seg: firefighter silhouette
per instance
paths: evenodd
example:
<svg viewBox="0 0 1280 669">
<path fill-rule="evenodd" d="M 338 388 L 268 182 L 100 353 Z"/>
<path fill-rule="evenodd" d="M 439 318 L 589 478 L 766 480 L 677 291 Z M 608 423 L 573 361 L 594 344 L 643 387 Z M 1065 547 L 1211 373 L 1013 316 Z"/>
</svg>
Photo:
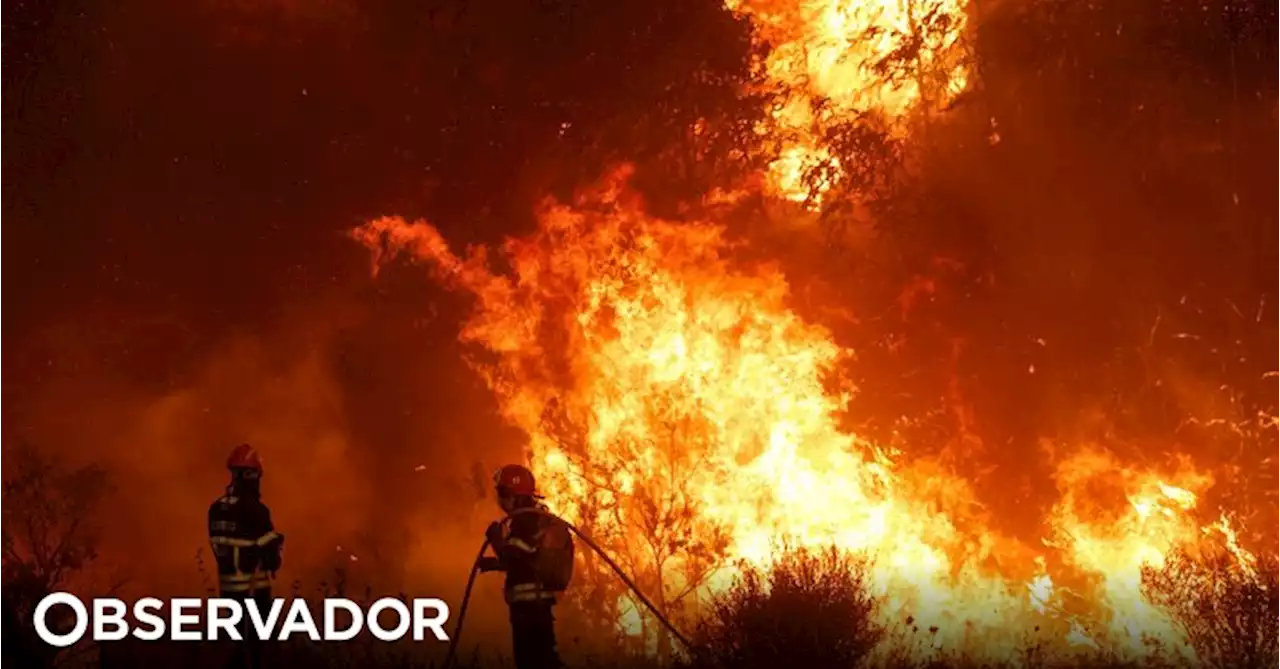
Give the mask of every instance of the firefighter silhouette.
<svg viewBox="0 0 1280 669">
<path fill-rule="evenodd" d="M 494 482 L 499 505 L 507 515 L 506 519 L 491 524 L 486 532 L 486 537 L 496 556 L 482 557 L 479 566 L 482 572 L 501 571 L 506 573 L 504 593 L 509 609 L 514 658 L 517 669 L 557 669 L 562 666 L 557 649 L 553 611 L 557 593 L 567 587 L 573 569 L 573 544 L 564 525 L 550 520 L 545 508 L 537 502 L 534 476 L 527 468 L 517 465 L 507 465 L 494 474 Z"/>
<path fill-rule="evenodd" d="M 220 596 L 245 602 L 253 600 L 264 615 L 271 605 L 273 577 L 281 566 L 284 537 L 274 530 L 269 509 L 261 500 L 260 486 L 263 470 L 261 459 L 251 446 L 244 444 L 235 448 L 226 462 L 232 478 L 225 493 L 210 506 L 208 514 L 209 538 L 217 564 Z M 229 664 L 233 667 L 255 668 L 262 666 L 262 639 L 258 639 L 247 611 L 242 615 L 240 626 L 241 640 Z"/>
</svg>

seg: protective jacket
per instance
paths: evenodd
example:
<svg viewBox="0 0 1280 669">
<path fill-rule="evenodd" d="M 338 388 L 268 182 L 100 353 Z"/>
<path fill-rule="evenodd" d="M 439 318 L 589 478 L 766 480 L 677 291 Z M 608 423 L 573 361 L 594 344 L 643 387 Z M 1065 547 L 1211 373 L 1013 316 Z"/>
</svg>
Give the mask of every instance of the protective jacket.
<svg viewBox="0 0 1280 669">
<path fill-rule="evenodd" d="M 488 560 L 484 566 L 486 571 L 499 570 L 506 573 L 504 592 L 507 603 L 543 601 L 554 604 L 556 596 L 554 591 L 544 588 L 540 580 L 537 564 L 539 547 L 542 541 L 543 524 L 540 515 L 532 510 L 547 511 L 543 505 L 530 508 L 514 510 L 508 517 L 507 530 L 502 540 L 492 547 L 497 557 Z"/>
<path fill-rule="evenodd" d="M 276 571 L 281 567 L 284 537 L 274 530 L 269 509 L 254 491 L 233 488 L 227 494 L 214 502 L 209 509 L 208 518 L 210 542 L 217 562 L 220 592 L 223 596 L 258 595 L 269 591 Z"/>
<path fill-rule="evenodd" d="M 545 506 L 529 504 L 513 510 L 506 520 L 504 533 L 490 535 L 489 539 L 496 556 L 482 558 L 481 569 L 485 571 L 503 570 L 506 575 L 504 594 L 509 607 L 512 630 L 512 652 L 516 669 L 558 669 L 562 666 L 557 649 L 553 610 L 556 600 L 555 592 L 547 588 L 540 582 L 538 564 L 544 529 L 541 514 L 532 511 L 546 511 Z"/>
</svg>

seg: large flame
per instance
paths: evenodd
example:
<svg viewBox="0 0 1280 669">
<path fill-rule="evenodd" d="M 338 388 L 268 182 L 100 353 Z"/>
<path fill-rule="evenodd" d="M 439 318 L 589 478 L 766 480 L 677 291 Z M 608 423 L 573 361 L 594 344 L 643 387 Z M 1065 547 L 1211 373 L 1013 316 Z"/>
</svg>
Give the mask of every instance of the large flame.
<svg viewBox="0 0 1280 669">
<path fill-rule="evenodd" d="M 531 463 L 555 509 L 591 533 L 630 568 L 670 616 L 693 610 L 742 564 L 766 566 L 780 540 L 806 547 L 833 545 L 871 558 L 871 580 L 892 645 L 922 657 L 952 653 L 1004 661 L 1033 644 L 1064 655 L 1103 647 L 1126 658 L 1144 655 L 1155 643 L 1185 657 L 1192 651 L 1171 615 L 1143 598 L 1142 571 L 1161 566 L 1171 551 L 1209 539 L 1225 545 L 1243 571 L 1253 563 L 1224 517 L 1202 528 L 1198 505 L 1213 479 L 1188 464 L 1167 473 L 1126 468 L 1102 447 L 1079 447 L 1057 464 L 1057 501 L 1045 523 L 1049 536 L 1029 544 L 994 532 L 968 483 L 933 461 L 912 461 L 841 426 L 839 417 L 856 393 L 838 374 L 850 356 L 824 327 L 805 321 L 788 306 L 788 284 L 776 266 L 733 264 L 733 241 L 716 221 L 673 223 L 648 216 L 620 170 L 572 205 L 549 201 L 539 213 L 540 228 L 527 238 L 509 240 L 496 255 L 482 247 L 458 257 L 432 225 L 389 217 L 373 221 L 354 232 L 375 253 L 375 266 L 402 251 L 432 266 L 441 282 L 474 295 L 477 304 L 460 337 L 481 351 L 473 362 L 497 397 L 503 418 L 527 434 Z M 780 93 L 770 111 L 780 151 L 765 179 L 776 197 L 819 204 L 841 167 L 829 143 L 833 127 L 869 115 L 898 135 L 909 132 L 912 120 L 946 107 L 970 82 L 963 50 L 967 6 L 964 0 L 725 0 L 726 8 L 751 18 L 769 54 L 758 65 L 766 89 Z M 616 591 L 616 620 L 648 642 L 655 638 L 627 593 Z"/>
<path fill-rule="evenodd" d="M 963 49 L 968 3 L 964 0 L 725 0 L 725 7 L 753 19 L 758 40 L 769 47 L 766 59 L 759 65 L 767 88 L 783 90 L 770 112 L 777 126 L 781 147 L 779 156 L 769 168 L 770 183 L 776 194 L 791 200 L 820 203 L 833 178 L 821 177 L 806 182 L 806 175 L 819 166 L 839 172 L 839 162 L 826 145 L 826 132 L 837 123 L 865 113 L 875 114 L 899 131 L 905 131 L 905 121 L 915 112 L 929 113 L 944 107 L 968 86 L 969 70 Z"/>
<path fill-rule="evenodd" d="M 725 230 L 714 222 L 670 222 L 648 217 L 619 174 L 573 206 L 549 202 L 540 213 L 537 233 L 505 243 L 500 260 L 511 272 L 501 273 L 483 247 L 459 258 L 432 225 L 389 217 L 369 222 L 354 234 L 374 251 L 376 264 L 401 251 L 430 264 L 444 283 L 475 295 L 476 308 L 460 335 L 482 352 L 475 364 L 497 396 L 503 417 L 528 435 L 531 462 L 556 510 L 584 527 L 648 581 L 662 606 L 673 612 L 693 606 L 722 583 L 737 559 L 763 566 L 779 538 L 804 546 L 836 545 L 873 557 L 872 585 L 884 601 L 884 623 L 909 629 L 905 641 L 919 654 L 949 653 L 1008 658 L 1032 636 L 1065 649 L 1102 646 L 1139 655 L 1146 637 L 1179 646 L 1177 626 L 1142 598 L 1137 579 L 1143 566 L 1158 566 L 1169 549 L 1202 537 L 1192 511 L 1211 479 L 1190 469 L 1163 475 L 1126 470 L 1099 449 L 1085 449 L 1061 463 L 1049 546 L 1027 546 L 991 531 L 966 482 L 931 463 L 901 464 L 901 457 L 840 427 L 838 416 L 855 394 L 835 373 L 849 353 L 836 344 L 828 331 L 800 317 L 787 306 L 788 283 L 775 266 L 734 266 Z M 623 595 L 619 615 L 639 619 Z"/>
<path fill-rule="evenodd" d="M 1182 633 L 1166 613 L 1149 604 L 1142 593 L 1141 578 L 1143 567 L 1162 568 L 1166 555 L 1174 548 L 1198 544 L 1200 529 L 1192 516 L 1200 496 L 1212 485 L 1213 479 L 1184 461 L 1178 470 L 1164 475 L 1127 468 L 1105 451 L 1086 449 L 1058 463 L 1057 476 L 1060 497 L 1051 517 L 1065 561 L 1088 576 L 1089 587 L 1083 604 L 1094 606 L 1097 631 L 1093 634 L 1126 659 L 1145 656 L 1148 641 L 1155 641 L 1174 654 L 1186 656 L 1189 651 Z M 1092 638 L 1079 637 L 1075 640 L 1093 644 Z"/>
</svg>

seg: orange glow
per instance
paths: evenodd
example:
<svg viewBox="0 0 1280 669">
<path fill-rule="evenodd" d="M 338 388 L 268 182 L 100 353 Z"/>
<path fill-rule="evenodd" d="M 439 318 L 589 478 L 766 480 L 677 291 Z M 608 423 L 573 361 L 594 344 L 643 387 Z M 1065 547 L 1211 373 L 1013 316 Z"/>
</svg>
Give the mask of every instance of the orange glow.
<svg viewBox="0 0 1280 669">
<path fill-rule="evenodd" d="M 584 528 L 659 591 L 653 594 L 670 612 L 690 611 L 731 577 L 736 559 L 765 566 L 779 540 L 805 546 L 836 545 L 874 558 L 872 580 L 887 626 L 921 630 L 905 639 L 917 656 L 956 653 L 1005 659 L 1033 637 L 1063 653 L 1099 647 L 1137 654 L 1144 636 L 1181 648 L 1179 633 L 1164 614 L 1143 600 L 1137 579 L 1143 565 L 1159 566 L 1169 549 L 1205 538 L 1192 512 L 1213 479 L 1189 466 L 1166 475 L 1126 469 L 1099 448 L 1083 448 L 1058 464 L 1058 502 L 1048 520 L 1054 534 L 1041 545 L 1026 545 L 992 531 L 968 483 L 935 463 L 916 462 L 840 427 L 837 418 L 857 394 L 837 374 L 850 356 L 823 327 L 807 322 L 788 307 L 788 281 L 773 265 L 739 266 L 730 261 L 734 240 L 714 221 L 676 223 L 649 217 L 620 172 L 572 206 L 550 202 L 539 211 L 540 228 L 529 237 L 509 240 L 499 251 L 509 274 L 493 269 L 489 248 L 455 256 L 434 226 L 390 217 L 372 221 L 353 234 L 375 252 L 375 266 L 402 252 L 431 266 L 442 283 L 474 295 L 477 304 L 460 337 L 483 352 L 474 363 L 497 397 L 503 417 L 527 435 L 530 460 L 554 509 Z M 620 595 L 619 623 L 654 641 L 634 603 Z"/>
<path fill-rule="evenodd" d="M 780 156 L 769 168 L 771 186 L 777 195 L 798 202 L 820 203 L 830 187 L 830 180 L 819 180 L 810 187 L 804 183 L 805 172 L 825 163 L 838 173 L 840 166 L 825 147 L 823 137 L 835 124 L 863 113 L 875 113 L 900 130 L 912 114 L 933 112 L 943 108 L 968 86 L 969 70 L 964 58 L 962 38 L 967 27 L 967 1 L 958 0 L 725 0 L 726 9 L 751 17 L 759 40 L 771 47 L 765 61 L 759 64 L 768 88 L 783 87 L 786 92 L 770 111 L 782 144 Z"/>
<path fill-rule="evenodd" d="M 1085 450 L 1059 463 L 1057 475 L 1060 497 L 1051 517 L 1066 561 L 1091 577 L 1092 586 L 1085 599 L 1098 610 L 1096 628 L 1083 634 L 1093 641 L 1101 641 L 1125 657 L 1136 658 L 1146 655 L 1144 639 L 1155 639 L 1177 654 L 1190 652 L 1172 619 L 1146 601 L 1141 591 L 1141 571 L 1144 566 L 1162 567 L 1166 555 L 1175 547 L 1195 544 L 1201 536 L 1192 512 L 1200 495 L 1214 483 L 1211 477 L 1184 464 L 1183 469 L 1164 478 L 1155 473 L 1130 470 L 1104 451 Z M 1107 503 L 1114 500 L 1128 502 L 1117 505 Z"/>
<path fill-rule="evenodd" d="M 1201 501 L 1215 480 L 1186 461 L 1168 472 L 1126 466 L 1100 445 L 1070 445 L 1056 462 L 1056 498 L 1044 521 L 1046 537 L 1031 543 L 996 532 L 969 482 L 938 462 L 913 459 L 842 427 L 840 419 L 858 391 L 840 376 L 855 360 L 824 327 L 803 319 L 789 307 L 789 283 L 776 266 L 734 264 L 735 240 L 717 220 L 671 222 L 649 216 L 623 168 L 571 204 L 549 201 L 539 210 L 539 230 L 496 249 L 477 248 L 460 257 L 431 224 L 384 217 L 359 228 L 354 235 L 374 252 L 375 269 L 400 252 L 431 266 L 442 283 L 475 296 L 476 306 L 460 337 L 480 351 L 473 364 L 496 395 L 503 418 L 527 435 L 529 459 L 555 509 L 586 530 L 648 584 L 659 606 L 679 619 L 733 579 L 739 564 L 768 566 L 781 542 L 808 547 L 834 546 L 872 558 L 871 582 L 893 649 L 922 659 L 958 655 L 980 660 L 1006 661 L 1033 643 L 1059 657 L 1104 650 L 1129 658 L 1147 655 L 1154 644 L 1184 658 L 1193 653 L 1179 625 L 1142 593 L 1142 569 L 1161 567 L 1173 550 L 1209 544 L 1225 547 L 1245 574 L 1254 564 L 1225 516 L 1206 523 Z M 750 18 L 768 55 L 756 65 L 766 91 L 780 91 L 760 132 L 780 150 L 763 175 L 768 196 L 816 208 L 834 195 L 843 168 L 829 137 L 844 124 L 866 115 L 897 138 L 907 137 L 919 121 L 948 107 L 971 83 L 964 44 L 968 7 L 964 0 L 725 0 L 725 8 Z M 613 611 L 618 625 L 653 648 L 659 637 L 636 602 L 620 591 Z M 923 279 L 902 292 L 902 313 L 936 286 Z"/>
</svg>

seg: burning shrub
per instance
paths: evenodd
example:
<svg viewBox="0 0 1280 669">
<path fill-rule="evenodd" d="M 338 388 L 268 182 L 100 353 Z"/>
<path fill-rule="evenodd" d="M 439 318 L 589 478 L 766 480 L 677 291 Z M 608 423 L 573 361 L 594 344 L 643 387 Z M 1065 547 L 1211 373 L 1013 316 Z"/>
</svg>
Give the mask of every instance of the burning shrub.
<svg viewBox="0 0 1280 669">
<path fill-rule="evenodd" d="M 1185 630 L 1187 639 L 1205 667 L 1240 668 L 1276 667 L 1278 662 L 1277 613 L 1280 607 L 1277 591 L 1277 559 L 1272 555 L 1255 559 L 1227 550 L 1213 550 L 1194 555 L 1186 551 L 1177 551 L 1170 555 L 1162 568 L 1144 568 L 1143 587 L 1152 602 L 1170 611 L 1174 618 Z"/>
<path fill-rule="evenodd" d="M 769 570 L 749 568 L 735 585 L 713 602 L 697 630 L 693 663 L 695 667 L 771 668 L 785 666 L 808 667 L 854 667 L 881 639 L 882 630 L 874 621 L 877 604 L 866 586 L 866 562 L 832 548 L 819 552 L 804 549 L 786 550 Z"/>
</svg>

